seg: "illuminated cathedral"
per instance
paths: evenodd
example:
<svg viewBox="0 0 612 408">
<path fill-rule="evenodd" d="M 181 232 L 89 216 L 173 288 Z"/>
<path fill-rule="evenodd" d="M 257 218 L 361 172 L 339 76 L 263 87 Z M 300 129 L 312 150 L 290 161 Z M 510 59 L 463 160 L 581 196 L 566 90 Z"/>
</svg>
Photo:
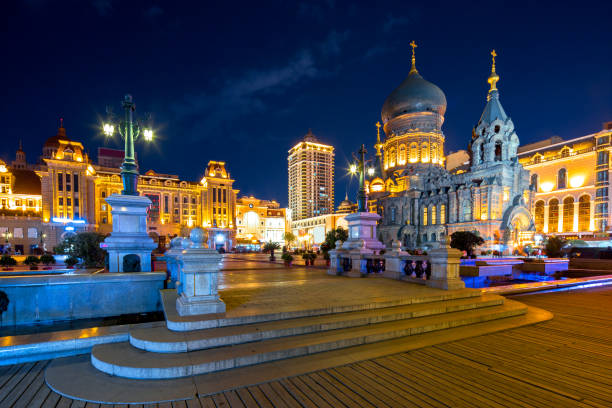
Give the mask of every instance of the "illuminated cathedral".
<svg viewBox="0 0 612 408">
<path fill-rule="evenodd" d="M 388 247 L 393 240 L 398 240 L 408 248 L 433 246 L 455 231 L 475 231 L 483 238 L 488 248 L 508 251 L 531 242 L 535 229 L 529 209 L 533 195 L 528 171 L 519 163 L 517 156 L 519 141 L 512 121 L 501 105 L 497 85 L 499 78 L 495 69 L 495 51 L 492 52 L 492 69 L 488 81 L 490 86 L 484 111 L 473 130 L 465 160 L 456 165 L 449 165 L 444 154 L 444 134 L 442 130 L 447 104 L 445 95 L 441 89 L 421 76 L 416 68 L 415 57 L 416 44 L 412 42 L 412 65 L 407 77 L 385 100 L 381 113 L 382 125 L 377 123 L 378 131 L 374 166 L 368 170 L 367 188 L 370 210 L 382 215 L 378 236 Z M 381 142 L 380 126 L 386 135 Z"/>
</svg>

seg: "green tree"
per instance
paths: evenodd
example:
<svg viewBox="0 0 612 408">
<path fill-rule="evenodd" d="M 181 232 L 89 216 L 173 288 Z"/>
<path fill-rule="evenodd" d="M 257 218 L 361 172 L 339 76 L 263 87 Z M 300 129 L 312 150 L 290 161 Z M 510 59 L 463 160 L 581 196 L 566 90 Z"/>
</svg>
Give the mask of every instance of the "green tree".
<svg viewBox="0 0 612 408">
<path fill-rule="evenodd" d="M 17 261 L 14 258 L 7 254 L 1 256 L 0 259 L 0 266 L 7 268 L 12 266 L 16 266 L 17 265 Z"/>
<path fill-rule="evenodd" d="M 484 241 L 480 236 L 473 232 L 469 231 L 458 231 L 451 234 L 451 239 L 450 246 L 457 249 L 462 251 L 466 251 L 468 256 L 472 256 L 475 247 L 482 245 Z"/>
<path fill-rule="evenodd" d="M 336 248 L 336 241 L 340 241 L 345 242 L 348 238 L 348 231 L 340 226 L 335 229 L 329 231 L 326 235 L 324 243 L 321 246 L 324 252 L 328 252 L 328 251 Z"/>
<path fill-rule="evenodd" d="M 48 266 L 48 265 L 55 264 L 55 257 L 54 259 L 53 255 L 47 254 L 42 254 L 40 258 L 41 263 Z"/>
<path fill-rule="evenodd" d="M 37 265 L 40 263 L 40 259 L 37 257 L 33 255 L 30 255 L 25 258 L 24 263 L 25 264 L 29 266 L 31 270 L 35 270 L 37 269 Z"/>
<path fill-rule="evenodd" d="M 547 240 L 545 247 L 546 255 L 550 258 L 557 258 L 562 256 L 562 249 L 566 242 L 564 239 L 556 236 L 550 236 Z"/>
<path fill-rule="evenodd" d="M 263 247 L 263 251 L 265 252 L 269 252 L 270 254 L 270 260 L 273 261 L 275 260 L 274 251 L 278 249 L 280 249 L 280 245 L 276 242 L 268 241 Z"/>
<path fill-rule="evenodd" d="M 291 232 L 286 232 L 283 236 L 284 241 L 287 243 L 287 246 L 291 246 L 296 240 L 296 235 Z"/>
<path fill-rule="evenodd" d="M 105 261 L 106 251 L 100 248 L 100 244 L 104 241 L 105 236 L 95 232 L 83 232 L 65 238 L 58 246 L 54 248 L 55 253 L 62 254 L 81 259 L 83 266 L 87 268 L 92 267 L 104 267 Z"/>
</svg>

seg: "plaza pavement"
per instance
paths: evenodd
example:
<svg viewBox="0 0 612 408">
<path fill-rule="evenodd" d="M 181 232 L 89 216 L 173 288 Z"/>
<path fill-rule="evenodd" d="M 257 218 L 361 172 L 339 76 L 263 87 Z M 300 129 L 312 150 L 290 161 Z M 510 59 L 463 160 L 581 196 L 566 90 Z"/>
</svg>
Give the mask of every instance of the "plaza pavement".
<svg viewBox="0 0 612 408">
<path fill-rule="evenodd" d="M 612 405 L 612 346 L 610 342 L 612 322 L 612 288 L 603 287 L 583 290 L 530 295 L 516 298 L 524 303 L 551 311 L 556 315 L 553 320 L 535 325 L 446 343 L 320 370 L 313 368 L 310 373 L 271 381 L 262 380 L 259 385 L 241 387 L 191 400 L 147 405 L 153 407 L 277 407 L 293 406 L 321 407 L 402 407 L 406 406 L 431 407 L 443 406 L 452 407 L 603 407 Z M 280 292 L 293 299 L 307 283 L 320 283 L 323 291 L 328 277 L 319 269 L 296 267 L 288 274 L 281 265 L 269 263 L 257 255 L 235 257 L 227 255 L 220 291 L 233 287 L 235 291 L 235 308 L 254 299 L 266 299 L 266 291 L 277 296 Z M 101 406 L 63 397 L 50 390 L 44 383 L 44 370 L 49 361 L 0 367 L 0 407 L 36 407 Z M 389 290 L 383 282 L 380 295 L 389 295 Z M 343 296 L 336 288 L 334 296 Z M 365 349 L 364 358 L 370 356 Z"/>
</svg>

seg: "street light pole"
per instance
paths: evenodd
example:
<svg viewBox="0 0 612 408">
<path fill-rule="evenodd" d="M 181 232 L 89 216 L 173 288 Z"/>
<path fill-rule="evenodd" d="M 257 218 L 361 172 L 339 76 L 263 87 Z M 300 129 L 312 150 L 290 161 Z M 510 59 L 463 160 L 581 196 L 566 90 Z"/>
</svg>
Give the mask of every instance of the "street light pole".
<svg viewBox="0 0 612 408">
<path fill-rule="evenodd" d="M 121 174 L 124 188 L 122 192 L 123 195 L 139 195 L 137 191 L 137 184 L 139 175 L 138 168 L 136 163 L 134 150 L 135 132 L 138 132 L 138 126 L 133 123 L 133 111 L 136 109 L 131 95 L 127 94 L 124 98 L 122 105 L 124 109 L 124 113 L 125 117 L 124 122 L 120 128 L 125 141 L 125 148 L 124 161 L 121 168 Z"/>
<path fill-rule="evenodd" d="M 124 160 L 121 167 L 121 173 L 123 185 L 122 195 L 130 195 L 135 196 L 139 195 L 137 188 L 139 173 L 135 157 L 135 151 L 134 144 L 140 134 L 141 127 L 138 121 L 134 120 L 135 105 L 131 94 L 126 94 L 123 99 L 122 104 L 124 112 L 124 119 L 117 126 L 120 134 L 124 139 Z M 113 137 L 115 126 L 112 122 L 113 118 L 111 116 L 110 122 L 103 125 L 103 132 L 108 137 Z M 148 142 L 152 141 L 154 132 L 150 129 L 144 129 L 144 139 Z"/>
<path fill-rule="evenodd" d="M 365 186 L 365 157 L 366 151 L 365 146 L 363 143 L 359 151 L 359 161 L 358 165 L 359 177 L 359 181 L 358 204 L 358 212 L 367 212 L 367 198 Z"/>
</svg>

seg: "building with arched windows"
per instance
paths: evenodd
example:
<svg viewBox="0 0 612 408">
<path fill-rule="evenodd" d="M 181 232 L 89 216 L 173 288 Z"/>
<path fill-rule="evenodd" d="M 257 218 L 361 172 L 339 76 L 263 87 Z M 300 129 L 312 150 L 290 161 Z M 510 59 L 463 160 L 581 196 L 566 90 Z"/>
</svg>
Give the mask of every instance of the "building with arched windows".
<svg viewBox="0 0 612 408">
<path fill-rule="evenodd" d="M 612 135 L 612 122 L 607 122 L 599 132 L 568 140 L 564 140 L 557 136 L 538 142 L 522 146 L 518 150 L 519 161 L 523 167 L 531 172 L 531 187 L 534 193 L 532 209 L 536 231 L 543 234 L 554 234 L 563 236 L 568 239 L 576 238 L 589 241 L 602 241 L 601 245 L 608 245 L 612 218 L 608 210 L 610 198 L 609 189 L 610 153 L 612 149 L 610 142 Z"/>
<path fill-rule="evenodd" d="M 378 232 L 380 240 L 388 246 L 396 238 L 409 247 L 434 245 L 448 235 L 460 230 L 477 231 L 488 247 L 509 250 L 533 241 L 535 227 L 531 211 L 533 194 L 529 172 L 519 163 L 517 152 L 519 141 L 512 121 L 500 103 L 494 57 L 491 74 L 487 80 L 490 85 L 484 110 L 472 132 L 467 155 L 458 154 L 453 157 L 453 169 L 446 168 L 444 152 L 445 137 L 442 128 L 447 105 L 445 96 L 441 89 L 421 76 L 416 68 L 413 43 L 412 67 L 407 77 L 388 97 L 383 105 L 381 115 L 385 139 L 381 140 L 379 123 L 374 168 L 368 172 L 367 185 L 370 211 L 378 212 L 382 217 Z"/>
</svg>

